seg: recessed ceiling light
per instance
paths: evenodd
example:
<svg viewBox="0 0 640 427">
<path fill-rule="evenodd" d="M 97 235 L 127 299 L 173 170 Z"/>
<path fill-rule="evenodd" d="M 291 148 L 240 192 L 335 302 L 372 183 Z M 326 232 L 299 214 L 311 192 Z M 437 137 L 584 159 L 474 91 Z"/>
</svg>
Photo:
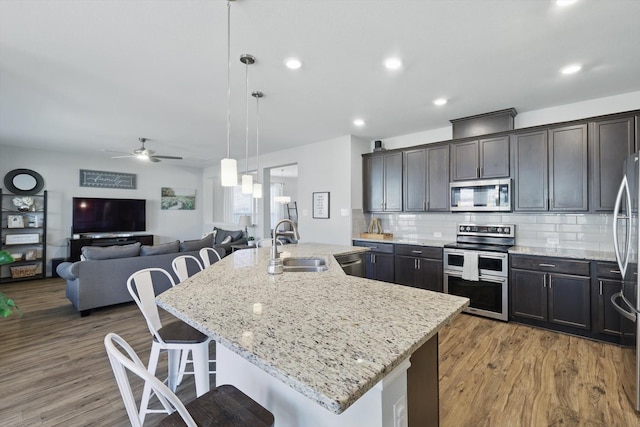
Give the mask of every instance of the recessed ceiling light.
<svg viewBox="0 0 640 427">
<path fill-rule="evenodd" d="M 437 98 L 439 99 L 435 99 L 433 102 L 434 105 L 439 106 L 445 105 L 448 101 L 446 98 Z"/>
<path fill-rule="evenodd" d="M 365 121 L 362 119 L 358 118 L 353 120 L 353 124 L 358 127 L 361 127 L 365 125 Z"/>
<path fill-rule="evenodd" d="M 285 60 L 285 63 L 286 67 L 293 70 L 298 69 L 300 68 L 302 64 L 300 60 L 296 58 L 289 58 Z"/>
<path fill-rule="evenodd" d="M 579 64 L 571 64 L 561 68 L 560 72 L 563 74 L 567 75 L 576 73 L 582 69 L 582 66 Z"/>
<path fill-rule="evenodd" d="M 561 7 L 565 7 L 573 4 L 577 2 L 579 0 L 556 0 L 556 5 Z"/>
<path fill-rule="evenodd" d="M 402 68 L 402 60 L 396 57 L 390 57 L 392 58 L 387 58 L 384 62 L 385 67 L 390 70 L 397 70 L 401 68 Z"/>
</svg>

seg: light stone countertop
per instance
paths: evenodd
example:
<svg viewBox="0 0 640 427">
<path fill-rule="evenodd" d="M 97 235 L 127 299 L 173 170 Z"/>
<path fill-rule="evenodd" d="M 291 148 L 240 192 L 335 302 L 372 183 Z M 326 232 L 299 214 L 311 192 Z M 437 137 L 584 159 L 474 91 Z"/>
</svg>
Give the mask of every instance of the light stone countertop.
<svg viewBox="0 0 640 427">
<path fill-rule="evenodd" d="M 287 272 L 271 277 L 266 271 L 270 248 L 249 249 L 237 251 L 157 297 L 158 305 L 205 333 L 224 346 L 332 412 L 340 414 L 432 337 L 470 302 L 466 298 L 355 277 L 347 276 L 332 255 L 366 251 L 368 248 L 307 243 L 278 247 L 293 257 L 320 256 L 326 259 L 329 268 L 326 272 L 304 273 Z"/>
<path fill-rule="evenodd" d="M 616 262 L 615 256 L 614 252 L 604 251 L 570 249 L 565 249 L 554 247 L 541 247 L 519 246 L 514 246 L 509 249 L 509 254 L 533 255 L 555 257 L 589 260 L 602 261 Z"/>
<path fill-rule="evenodd" d="M 414 238 L 410 238 L 402 237 L 386 240 L 376 239 L 372 239 L 356 237 L 352 237 L 352 241 L 353 240 L 384 243 L 401 244 L 423 246 L 439 247 L 442 248 L 445 244 L 450 243 L 450 241 L 434 240 Z"/>
</svg>

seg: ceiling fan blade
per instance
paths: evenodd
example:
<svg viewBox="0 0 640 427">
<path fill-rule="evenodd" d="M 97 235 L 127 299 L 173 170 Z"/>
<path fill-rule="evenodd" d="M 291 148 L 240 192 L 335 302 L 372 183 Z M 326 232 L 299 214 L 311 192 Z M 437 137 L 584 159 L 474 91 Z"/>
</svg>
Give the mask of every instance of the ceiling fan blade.
<svg viewBox="0 0 640 427">
<path fill-rule="evenodd" d="M 148 160 L 152 162 L 159 162 L 162 160 L 157 159 L 159 158 L 153 157 L 149 157 Z"/>
<path fill-rule="evenodd" d="M 137 156 L 129 155 L 123 155 L 121 156 L 114 156 L 111 158 L 132 158 Z"/>
<path fill-rule="evenodd" d="M 154 157 L 152 158 L 165 159 L 171 159 L 182 160 L 183 158 L 184 157 L 170 156 L 156 155 L 151 157 Z"/>
<path fill-rule="evenodd" d="M 127 155 L 131 156 L 131 153 L 127 152 L 113 150 L 103 149 L 100 151 L 107 153 L 111 153 Z"/>
</svg>

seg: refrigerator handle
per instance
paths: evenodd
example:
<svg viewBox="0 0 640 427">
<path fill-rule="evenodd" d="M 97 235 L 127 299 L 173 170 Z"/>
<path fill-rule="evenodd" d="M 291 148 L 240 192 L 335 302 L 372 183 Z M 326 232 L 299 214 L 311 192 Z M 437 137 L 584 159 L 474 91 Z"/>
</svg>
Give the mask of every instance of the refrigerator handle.
<svg viewBox="0 0 640 427">
<path fill-rule="evenodd" d="M 613 235 L 614 251 L 617 263 L 623 278 L 625 275 L 627 264 L 627 259 L 623 260 L 621 258 L 620 249 L 618 243 L 618 235 L 617 230 L 622 198 L 624 194 L 629 194 L 627 177 L 625 175 L 623 178 L 617 194 L 613 214 Z M 628 233 L 626 234 L 630 234 L 630 227 L 627 227 Z M 626 253 L 624 258 L 628 258 L 628 253 Z M 630 201 L 627 197 L 628 205 L 630 205 Z M 626 242 L 629 242 L 628 237 Z"/>
<path fill-rule="evenodd" d="M 638 316 L 634 313 L 626 310 L 619 305 L 616 301 L 619 297 L 624 303 L 624 300 L 622 300 L 622 292 L 619 292 L 611 296 L 611 302 L 615 310 L 619 312 L 621 315 L 630 320 L 636 323 L 637 317 Z"/>
</svg>

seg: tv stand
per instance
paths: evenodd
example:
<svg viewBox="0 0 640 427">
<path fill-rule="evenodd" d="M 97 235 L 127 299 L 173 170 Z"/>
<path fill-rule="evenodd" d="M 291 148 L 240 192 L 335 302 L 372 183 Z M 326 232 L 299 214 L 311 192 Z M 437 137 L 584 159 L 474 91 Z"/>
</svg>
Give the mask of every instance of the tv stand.
<svg viewBox="0 0 640 427">
<path fill-rule="evenodd" d="M 124 245 L 131 244 L 139 242 L 143 245 L 153 245 L 153 235 L 142 235 L 120 234 L 104 234 L 102 235 L 82 235 L 78 238 L 74 238 L 70 239 L 70 256 L 69 260 L 72 262 L 79 261 L 81 253 L 81 248 L 85 246 L 101 246 Z"/>
</svg>

